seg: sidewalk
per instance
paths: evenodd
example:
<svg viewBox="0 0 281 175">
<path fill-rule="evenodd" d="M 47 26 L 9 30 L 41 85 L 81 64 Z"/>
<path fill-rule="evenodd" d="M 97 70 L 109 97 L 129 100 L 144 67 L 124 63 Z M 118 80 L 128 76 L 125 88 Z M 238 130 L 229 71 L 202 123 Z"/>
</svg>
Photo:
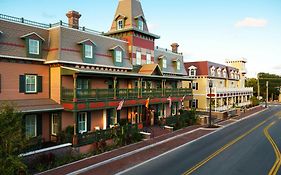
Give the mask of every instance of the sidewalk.
<svg viewBox="0 0 281 175">
<path fill-rule="evenodd" d="M 107 175 L 114 174 L 121 171 L 143 162 L 166 152 L 175 148 L 181 145 L 191 141 L 215 131 L 217 129 L 210 130 L 202 128 L 198 126 L 192 126 L 173 132 L 168 133 L 157 131 L 162 134 L 152 139 L 144 141 L 115 150 L 91 157 L 69 164 L 60 167 L 41 173 L 45 175 L 68 174 L 92 174 Z M 241 116 L 222 122 L 221 121 L 222 125 L 226 125 L 234 122 L 259 111 L 263 110 L 265 108 L 259 107 L 248 111 L 242 114 Z"/>
</svg>

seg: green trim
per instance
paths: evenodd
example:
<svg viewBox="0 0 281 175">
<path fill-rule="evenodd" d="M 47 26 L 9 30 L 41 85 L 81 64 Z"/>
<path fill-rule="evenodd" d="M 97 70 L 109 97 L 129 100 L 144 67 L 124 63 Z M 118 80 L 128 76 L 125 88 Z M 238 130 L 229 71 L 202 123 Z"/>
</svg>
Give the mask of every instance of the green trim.
<svg viewBox="0 0 281 175">
<path fill-rule="evenodd" d="M 92 43 L 91 45 L 89 44 L 83 43 L 82 46 L 82 58 L 84 63 L 90 63 L 95 64 L 95 53 L 94 50 L 95 52 L 94 46 Z M 89 58 L 85 56 L 85 49 L 86 45 L 92 46 L 92 58 Z"/>
</svg>

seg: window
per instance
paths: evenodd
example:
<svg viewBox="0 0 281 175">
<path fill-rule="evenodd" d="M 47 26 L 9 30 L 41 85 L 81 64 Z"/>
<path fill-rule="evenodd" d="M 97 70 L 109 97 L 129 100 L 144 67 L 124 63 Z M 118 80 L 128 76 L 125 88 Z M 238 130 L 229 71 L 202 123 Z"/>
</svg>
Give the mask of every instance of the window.
<svg viewBox="0 0 281 175">
<path fill-rule="evenodd" d="M 123 19 L 121 19 L 117 21 L 117 30 L 119 30 L 123 29 L 124 25 L 123 24 Z"/>
<path fill-rule="evenodd" d="M 163 68 L 167 68 L 167 60 L 165 59 L 163 59 Z"/>
<path fill-rule="evenodd" d="M 89 80 L 87 79 L 78 79 L 77 82 L 77 89 L 89 89 Z"/>
<path fill-rule="evenodd" d="M 180 62 L 180 61 L 177 61 L 177 70 L 180 70 L 180 65 L 181 67 Z"/>
<path fill-rule="evenodd" d="M 115 55 L 116 53 L 115 57 L 116 55 L 115 61 L 119 63 L 122 63 L 122 51 L 115 51 Z"/>
<path fill-rule="evenodd" d="M 138 29 L 143 30 L 143 25 L 144 27 L 143 23 L 143 22 L 144 21 L 140 20 L 138 22 Z"/>
<path fill-rule="evenodd" d="M 192 108 L 198 108 L 198 100 L 196 99 L 195 98 L 192 102 Z"/>
<path fill-rule="evenodd" d="M 35 115 L 26 115 L 25 118 L 25 129 L 26 137 L 29 138 L 36 137 L 37 135 L 37 131 L 36 133 L 37 128 L 36 124 L 37 122 L 36 118 L 38 117 Z"/>
<path fill-rule="evenodd" d="M 146 56 L 146 62 L 147 64 L 151 64 L 151 54 L 149 52 Z"/>
<path fill-rule="evenodd" d="M 137 51 L 136 54 L 136 65 L 141 65 L 141 52 Z"/>
<path fill-rule="evenodd" d="M 39 41 L 38 40 L 30 39 L 29 40 L 29 54 L 32 54 L 39 55 Z"/>
<path fill-rule="evenodd" d="M 60 119 L 58 114 L 57 113 L 53 113 L 52 115 L 51 113 L 51 134 L 56 136 L 58 134 L 59 130 L 59 119 Z"/>
<path fill-rule="evenodd" d="M 93 46 L 91 45 L 85 44 L 84 48 L 85 46 L 85 58 L 93 58 Z"/>
<path fill-rule="evenodd" d="M 26 88 L 26 93 L 36 93 L 37 91 L 37 87 L 36 89 L 37 85 L 37 76 L 35 75 L 26 75 L 25 78 L 26 78 L 25 83 L 26 83 L 25 86 L 26 84 L 25 90 Z"/>
<path fill-rule="evenodd" d="M 198 90 L 198 83 L 193 83 L 192 86 L 193 91 L 194 90 Z"/>
<path fill-rule="evenodd" d="M 78 113 L 78 132 L 82 134 L 82 133 L 87 132 L 87 112 L 80 112 L 82 113 Z"/>
<path fill-rule="evenodd" d="M 221 68 L 218 68 L 217 71 L 217 76 L 220 77 L 221 77 Z"/>
</svg>

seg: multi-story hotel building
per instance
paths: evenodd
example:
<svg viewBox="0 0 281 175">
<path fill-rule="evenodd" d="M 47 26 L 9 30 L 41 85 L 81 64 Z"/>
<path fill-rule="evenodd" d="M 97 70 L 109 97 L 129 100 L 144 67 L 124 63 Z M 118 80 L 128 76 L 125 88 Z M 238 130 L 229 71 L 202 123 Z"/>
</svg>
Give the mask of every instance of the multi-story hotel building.
<svg viewBox="0 0 281 175">
<path fill-rule="evenodd" d="M 192 91 L 188 88 L 182 88 L 182 81 L 189 81 L 183 62 L 183 56 L 178 51 L 178 44 L 172 44 L 172 51 L 155 47 L 154 41 L 160 37 L 149 32 L 146 20 L 139 0 L 121 0 L 119 4 L 113 20 L 111 28 L 108 33 L 101 33 L 79 26 L 79 19 L 82 15 L 75 11 L 70 11 L 66 14 L 68 18 L 68 23 L 45 24 L 0 14 L 0 75 L 1 79 L 0 92 L 0 98 L 1 102 L 9 101 L 14 103 L 20 111 L 24 113 L 23 119 L 25 127 L 26 137 L 42 137 L 45 142 L 55 141 L 58 133 L 69 126 L 74 126 L 75 133 L 93 132 L 98 129 L 105 129 L 119 123 L 121 119 L 126 119 L 130 123 L 141 123 L 145 121 L 153 125 L 162 117 L 168 117 L 172 115 L 176 115 L 181 107 L 181 99 L 192 99 Z"/>
<path fill-rule="evenodd" d="M 250 99 L 253 95 L 253 88 L 246 88 L 245 83 L 246 67 L 245 69 L 246 59 L 241 59 L 239 60 L 228 60 L 227 65 L 218 64 L 213 62 L 207 61 L 189 62 L 185 63 L 185 67 L 187 72 L 189 76 L 195 78 L 192 83 L 188 82 L 184 82 L 184 87 L 188 87 L 193 89 L 194 100 L 186 104 L 187 107 L 193 107 L 204 111 L 209 110 L 210 97 L 212 97 L 212 109 L 216 111 L 226 111 L 232 108 L 237 107 L 242 107 L 250 105 L 251 103 Z M 212 92 L 210 93 L 209 85 L 210 81 L 213 83 Z"/>
</svg>

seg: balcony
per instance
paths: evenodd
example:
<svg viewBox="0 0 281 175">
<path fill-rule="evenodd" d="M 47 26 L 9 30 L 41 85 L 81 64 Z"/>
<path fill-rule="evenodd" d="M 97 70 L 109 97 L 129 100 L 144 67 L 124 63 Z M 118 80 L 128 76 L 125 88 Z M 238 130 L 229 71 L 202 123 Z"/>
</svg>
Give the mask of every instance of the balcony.
<svg viewBox="0 0 281 175">
<path fill-rule="evenodd" d="M 62 90 L 61 97 L 62 101 L 72 101 L 74 98 L 74 93 L 76 93 L 76 99 L 79 101 L 107 101 L 121 99 L 132 99 L 149 98 L 147 97 L 154 98 L 162 98 L 171 96 L 172 97 L 176 97 L 191 96 L 192 94 L 192 89 L 186 88 L 161 89 L 141 89 L 143 90 L 137 89 L 85 89 L 83 90 L 79 89 L 75 89 L 77 90 L 63 88 Z"/>
<path fill-rule="evenodd" d="M 253 95 L 253 89 L 252 87 L 242 88 L 218 88 L 214 87 L 213 89 L 212 87 L 212 94 L 215 94 L 216 97 L 229 97 L 245 95 Z M 210 90 L 208 87 L 206 90 L 207 95 L 208 94 L 210 94 Z"/>
</svg>

